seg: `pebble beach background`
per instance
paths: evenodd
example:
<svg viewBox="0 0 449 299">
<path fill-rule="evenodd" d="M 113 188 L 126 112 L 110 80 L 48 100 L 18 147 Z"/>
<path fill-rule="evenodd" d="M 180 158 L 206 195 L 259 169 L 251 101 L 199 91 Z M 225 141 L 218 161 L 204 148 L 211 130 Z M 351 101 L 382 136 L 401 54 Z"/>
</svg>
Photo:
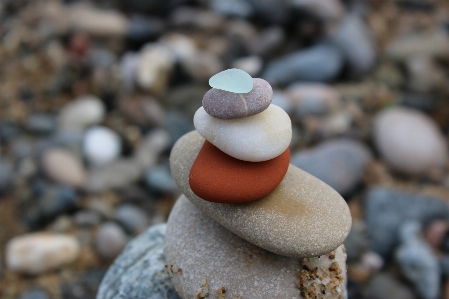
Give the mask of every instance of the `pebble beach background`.
<svg viewBox="0 0 449 299">
<path fill-rule="evenodd" d="M 445 0 L 131 0 L 3 0 L 0 6 L 0 299 L 94 299 L 107 269 L 129 241 L 153 225 L 165 222 L 180 191 L 172 179 L 168 164 L 169 153 L 176 140 L 193 129 L 193 115 L 200 106 L 211 76 L 227 68 L 241 68 L 254 77 L 264 78 L 274 87 L 273 103 L 283 108 L 292 119 L 293 131 L 291 163 L 319 178 L 339 192 L 347 201 L 353 217 L 352 231 L 345 242 L 348 256 L 348 298 L 378 299 L 449 298 L 449 2 Z M 52 255 L 51 259 L 40 258 L 43 253 Z"/>
</svg>

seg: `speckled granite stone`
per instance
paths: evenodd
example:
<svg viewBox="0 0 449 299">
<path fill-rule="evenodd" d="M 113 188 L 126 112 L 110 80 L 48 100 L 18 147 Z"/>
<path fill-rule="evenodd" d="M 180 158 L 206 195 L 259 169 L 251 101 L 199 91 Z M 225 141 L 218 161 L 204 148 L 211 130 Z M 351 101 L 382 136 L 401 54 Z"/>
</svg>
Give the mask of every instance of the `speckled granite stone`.
<svg viewBox="0 0 449 299">
<path fill-rule="evenodd" d="M 244 239 L 267 250 L 281 255 L 298 258 L 318 256 L 329 252 L 337 248 L 344 240 L 350 231 L 351 223 L 351 217 L 348 206 L 342 197 L 333 189 L 321 181 L 294 166 L 290 165 L 286 175 L 278 187 L 267 196 L 259 200 L 244 204 L 219 204 L 206 201 L 195 195 L 189 187 L 189 172 L 204 142 L 204 138 L 194 131 L 185 135 L 174 145 L 170 159 L 171 172 L 178 186 L 183 193 L 192 203 L 209 216 L 228 229 Z"/>
<path fill-rule="evenodd" d="M 179 295 L 175 291 L 165 269 L 165 257 L 163 253 L 166 224 L 162 224 L 151 227 L 145 232 L 128 243 L 121 255 L 115 261 L 106 274 L 100 286 L 96 299 L 180 299 Z"/>
<path fill-rule="evenodd" d="M 208 217 L 187 200 L 186 196 L 181 196 L 174 207 L 168 221 L 165 243 L 165 251 L 168 271 L 175 287 L 184 299 L 200 298 L 261 299 L 286 298 L 342 298 L 345 290 L 346 273 L 345 254 L 343 245 L 334 251 L 320 257 L 300 259 L 290 258 L 278 255 L 262 249 L 242 239 Z"/>
</svg>

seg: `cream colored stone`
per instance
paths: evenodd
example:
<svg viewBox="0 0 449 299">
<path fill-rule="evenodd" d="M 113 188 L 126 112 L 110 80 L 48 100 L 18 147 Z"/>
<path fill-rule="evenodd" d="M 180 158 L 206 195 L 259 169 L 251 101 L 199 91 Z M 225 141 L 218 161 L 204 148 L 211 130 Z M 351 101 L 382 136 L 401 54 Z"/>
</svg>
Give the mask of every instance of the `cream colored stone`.
<svg viewBox="0 0 449 299">
<path fill-rule="evenodd" d="M 189 175 L 192 165 L 205 140 L 196 132 L 190 132 L 182 137 L 174 146 L 170 158 L 171 172 L 178 186 L 182 192 L 192 203 L 209 216 L 225 227 L 244 239 L 267 250 L 281 255 L 298 258 L 323 255 L 337 248 L 344 240 L 350 231 L 351 223 L 351 217 L 348 206 L 344 200 L 335 190 L 316 178 L 292 165 L 291 164 L 286 175 L 280 185 L 269 195 L 259 200 L 245 204 L 219 204 L 206 201 L 196 196 L 189 187 Z"/>
<path fill-rule="evenodd" d="M 42 157 L 42 164 L 45 171 L 48 176 L 55 181 L 59 183 L 67 185 L 73 187 L 80 187 L 84 186 L 87 177 L 86 172 L 83 166 L 80 161 L 75 158 L 71 153 L 65 150 L 54 148 L 56 149 L 51 149 L 45 152 Z"/>
<path fill-rule="evenodd" d="M 281 108 L 275 105 L 271 104 L 267 109 L 258 114 L 251 116 L 242 118 L 225 120 L 212 117 L 202 107 L 197 110 L 194 117 L 194 125 L 199 134 L 227 154 L 237 159 L 254 162 L 266 161 L 275 158 L 284 152 L 288 147 L 291 141 L 292 135 L 292 127 L 290 119 L 287 113 Z"/>
<path fill-rule="evenodd" d="M 166 258 L 167 270 L 177 291 L 186 299 L 197 298 L 198 292 L 201 297 L 212 298 L 218 298 L 216 291 L 224 287 L 226 298 L 259 299 L 288 298 L 341 298 L 345 291 L 346 271 L 346 254 L 342 245 L 336 250 L 320 257 L 297 259 L 278 255 L 260 248 L 246 241 L 232 233 L 197 209 L 185 196 L 181 196 L 175 205 L 168 220 L 164 251 Z M 336 276 L 332 282 L 330 276 Z M 307 295 L 301 296 L 301 290 Z"/>
<path fill-rule="evenodd" d="M 80 246 L 77 240 L 73 236 L 43 233 L 38 233 L 15 237 L 9 241 L 6 247 L 6 263 L 9 269 L 13 271 L 34 275 L 58 268 L 63 265 L 74 261 L 78 258 L 80 251 Z"/>
</svg>

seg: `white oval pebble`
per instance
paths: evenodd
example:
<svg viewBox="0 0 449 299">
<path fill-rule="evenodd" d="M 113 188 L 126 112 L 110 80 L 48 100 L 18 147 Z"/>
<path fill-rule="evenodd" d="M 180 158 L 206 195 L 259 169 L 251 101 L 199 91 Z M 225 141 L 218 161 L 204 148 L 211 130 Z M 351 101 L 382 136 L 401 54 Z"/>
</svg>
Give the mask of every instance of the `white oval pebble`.
<svg viewBox="0 0 449 299">
<path fill-rule="evenodd" d="M 218 119 L 211 116 L 202 107 L 197 110 L 194 117 L 194 125 L 199 134 L 227 154 L 237 159 L 253 162 L 265 161 L 275 158 L 284 152 L 289 146 L 292 136 L 292 127 L 290 119 L 287 113 L 278 106 L 271 104 L 267 109 L 260 113 L 249 117 L 227 120 Z"/>
<path fill-rule="evenodd" d="M 6 247 L 6 264 L 10 270 L 33 275 L 42 273 L 51 270 L 56 269 L 65 264 L 73 262 L 78 258 L 80 251 L 80 246 L 77 240 L 73 237 L 65 235 L 42 233 L 35 233 L 16 237 L 9 241 Z"/>
<path fill-rule="evenodd" d="M 89 162 L 96 166 L 102 166 L 107 164 L 113 161 L 120 155 L 121 149 L 121 142 L 120 138 L 117 133 L 110 129 L 105 127 L 97 126 L 87 130 L 84 137 L 83 148 L 84 153 Z"/>
<path fill-rule="evenodd" d="M 105 107 L 102 101 L 98 98 L 94 96 L 90 95 L 86 95 L 78 98 L 64 107 L 61 111 L 59 115 L 59 122 L 62 128 L 78 128 L 83 129 L 88 126 L 100 123 L 103 119 L 105 114 Z"/>
</svg>

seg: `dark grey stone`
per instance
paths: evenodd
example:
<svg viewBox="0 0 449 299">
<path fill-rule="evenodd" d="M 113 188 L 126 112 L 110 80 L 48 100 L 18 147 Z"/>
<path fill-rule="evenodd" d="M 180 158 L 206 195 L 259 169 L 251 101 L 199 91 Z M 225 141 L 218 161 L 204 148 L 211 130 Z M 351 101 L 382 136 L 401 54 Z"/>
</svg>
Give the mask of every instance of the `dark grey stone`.
<svg viewBox="0 0 449 299">
<path fill-rule="evenodd" d="M 415 299 L 416 297 L 412 291 L 408 287 L 408 286 L 399 281 L 396 277 L 391 274 L 387 273 L 380 273 L 373 277 L 368 286 L 365 294 L 364 299 L 383 299 L 387 298 L 402 299 Z"/>
<path fill-rule="evenodd" d="M 49 298 L 47 294 L 42 290 L 38 289 L 32 289 L 20 295 L 19 299 L 47 299 Z"/>
<path fill-rule="evenodd" d="M 132 233 L 140 232 L 148 226 L 149 222 L 148 216 L 140 209 L 138 207 L 131 204 L 126 204 L 118 207 L 115 211 L 115 220 L 122 224 L 124 228 L 128 231 Z"/>
<path fill-rule="evenodd" d="M 292 164 L 313 175 L 329 185 L 342 195 L 346 195 L 353 190 L 362 178 L 366 167 L 372 158 L 370 151 L 364 144 L 354 140 L 333 140 L 325 142 L 313 149 L 301 151 L 291 157 Z"/>
<path fill-rule="evenodd" d="M 114 262 L 106 274 L 100 286 L 96 299 L 180 299 L 179 295 L 177 294 L 165 269 L 165 257 L 163 253 L 166 224 L 161 224 L 156 226 L 150 227 L 147 231 L 128 243 L 121 255 Z"/>
<path fill-rule="evenodd" d="M 382 256 L 386 256 L 390 254 L 392 250 L 399 242 L 399 236 L 398 236 L 400 225 L 408 220 L 415 220 L 424 225 L 432 220 L 441 219 L 449 219 L 449 210 L 447 205 L 443 201 L 436 198 L 418 195 L 388 188 L 374 187 L 367 193 L 365 205 L 366 221 L 372 249 Z"/>
<path fill-rule="evenodd" d="M 57 126 L 56 117 L 53 115 L 41 113 L 37 113 L 30 115 L 27 122 L 27 129 L 35 133 L 44 134 L 50 134 L 54 132 Z"/>
<path fill-rule="evenodd" d="M 152 168 L 146 173 L 145 177 L 145 181 L 148 188 L 152 191 L 163 193 L 175 193 L 179 192 L 176 184 L 171 175 L 168 165 L 159 165 L 153 168 Z"/>
<path fill-rule="evenodd" d="M 13 177 L 13 167 L 9 162 L 5 160 L 0 158 L 0 193 L 9 190 L 11 186 Z"/>
<path fill-rule="evenodd" d="M 342 68 L 344 60 L 342 53 L 336 46 L 328 42 L 324 42 L 309 48 L 292 53 L 270 63 L 262 76 L 262 77 L 270 83 L 276 85 L 286 85 L 296 81 L 314 81 L 323 82 L 330 81 L 336 77 L 340 72 Z"/>
</svg>

